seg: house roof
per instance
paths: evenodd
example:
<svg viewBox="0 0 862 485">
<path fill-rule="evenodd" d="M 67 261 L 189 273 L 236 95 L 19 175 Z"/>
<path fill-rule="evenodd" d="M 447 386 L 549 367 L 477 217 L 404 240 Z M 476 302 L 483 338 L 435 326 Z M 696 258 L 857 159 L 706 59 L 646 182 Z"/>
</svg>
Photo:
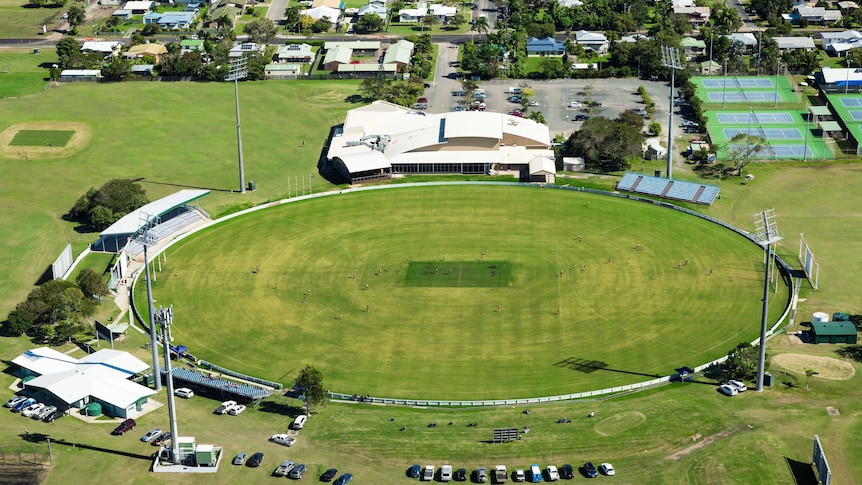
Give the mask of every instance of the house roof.
<svg viewBox="0 0 862 485">
<path fill-rule="evenodd" d="M 708 19 L 710 15 L 710 7 L 681 7 L 673 6 L 673 13 L 678 14 L 685 15 L 691 17 L 698 17 Z"/>
<path fill-rule="evenodd" d="M 130 10 L 148 10 L 152 8 L 153 2 L 151 1 L 128 1 L 123 5 L 123 9 Z"/>
<path fill-rule="evenodd" d="M 562 53 L 564 50 L 564 43 L 549 37 L 541 39 L 530 37 L 527 43 L 527 52 L 545 52 Z"/>
<path fill-rule="evenodd" d="M 344 64 L 349 64 L 351 59 L 352 53 L 352 49 L 345 47 L 340 46 L 335 48 L 328 50 L 324 58 L 323 64 L 327 64 L 333 62 Z"/>
<path fill-rule="evenodd" d="M 311 59 L 315 56 L 311 45 L 303 43 L 304 44 L 291 44 L 280 46 L 277 54 L 280 59 Z"/>
<path fill-rule="evenodd" d="M 341 13 L 339 9 L 326 6 L 318 6 L 301 12 L 302 15 L 309 16 L 319 20 L 325 18 L 333 23 L 337 23 Z"/>
<path fill-rule="evenodd" d="M 702 49 L 706 47 L 705 42 L 702 40 L 691 37 L 684 37 L 681 41 L 682 47 L 695 48 L 700 48 Z"/>
<path fill-rule="evenodd" d="M 341 0 L 313 0 L 312 7 L 317 7 L 324 6 L 336 9 L 340 9 L 342 2 Z"/>
<path fill-rule="evenodd" d="M 393 63 L 410 64 L 414 47 L 414 43 L 406 40 L 400 40 L 400 41 L 392 44 L 387 48 L 383 62 L 386 63 Z"/>
<path fill-rule="evenodd" d="M 725 36 L 732 42 L 734 41 L 738 41 L 745 45 L 749 47 L 757 45 L 757 40 L 756 36 L 752 33 L 748 32 L 749 33 L 735 33 L 729 34 Z"/>
<path fill-rule="evenodd" d="M 836 4 L 842 9 L 857 9 L 859 8 L 857 3 L 853 1 L 841 1 Z"/>
<path fill-rule="evenodd" d="M 147 44 L 141 44 L 135 45 L 130 47 L 127 52 L 130 54 L 141 55 L 154 55 L 152 56 L 166 54 L 168 51 L 165 45 L 153 43 Z"/>
<path fill-rule="evenodd" d="M 575 33 L 576 42 L 581 43 L 596 43 L 600 42 L 602 43 L 607 42 L 607 38 L 604 34 L 600 33 L 589 32 L 584 30 L 580 30 Z"/>
<path fill-rule="evenodd" d="M 328 41 L 324 43 L 324 50 L 329 50 L 338 47 L 345 47 L 356 50 L 378 50 L 381 45 L 381 41 Z"/>
<path fill-rule="evenodd" d="M 820 336 L 841 336 L 856 335 L 857 330 L 854 324 L 848 321 L 844 321 L 840 322 L 811 322 L 811 328 L 815 335 Z"/>
<path fill-rule="evenodd" d="M 383 5 L 370 3 L 363 6 L 358 9 L 357 15 L 362 16 L 369 14 L 377 15 L 385 19 L 387 12 L 387 8 Z"/>
<path fill-rule="evenodd" d="M 721 64 L 713 60 L 708 60 L 700 63 L 701 67 L 704 68 L 708 68 L 713 67 L 711 68 L 721 67 Z"/>
<path fill-rule="evenodd" d="M 815 47 L 814 40 L 809 37 L 773 37 L 779 49 L 814 49 Z"/>
<path fill-rule="evenodd" d="M 122 45 L 122 43 L 118 41 L 85 41 L 82 47 L 82 51 L 91 51 L 96 52 L 111 53 Z"/>
<path fill-rule="evenodd" d="M 828 10 L 823 7 L 817 7 L 797 6 L 795 10 L 799 17 L 819 21 L 837 21 L 841 19 L 842 15 L 839 10 Z"/>
<path fill-rule="evenodd" d="M 291 63 L 290 64 L 278 63 L 272 63 L 265 66 L 265 71 L 300 71 L 301 68 L 299 64 L 295 64 Z"/>
<path fill-rule="evenodd" d="M 648 40 L 651 38 L 645 35 L 636 33 L 631 35 L 624 36 L 619 39 L 620 42 L 627 43 L 637 43 L 638 40 L 643 39 Z"/>
<path fill-rule="evenodd" d="M 172 210 L 202 197 L 210 193 L 210 190 L 202 190 L 184 189 L 156 201 L 149 203 L 126 215 L 100 233 L 101 237 L 111 236 L 128 235 L 137 232 L 141 227 L 149 222 L 154 218 L 166 213 Z"/>
<path fill-rule="evenodd" d="M 560 5 L 564 7 L 573 7 L 582 6 L 584 3 L 580 0 L 557 0 Z"/>
</svg>

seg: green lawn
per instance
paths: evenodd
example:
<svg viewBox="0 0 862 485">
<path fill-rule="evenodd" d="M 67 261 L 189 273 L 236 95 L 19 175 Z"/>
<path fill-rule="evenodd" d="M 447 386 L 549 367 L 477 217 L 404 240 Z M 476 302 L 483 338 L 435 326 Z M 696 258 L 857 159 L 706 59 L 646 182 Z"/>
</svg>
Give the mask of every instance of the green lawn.
<svg viewBox="0 0 862 485">
<path fill-rule="evenodd" d="M 60 147 L 65 146 L 74 134 L 74 131 L 58 130 L 22 130 L 17 132 L 9 144 L 15 146 L 49 146 Z"/>
<path fill-rule="evenodd" d="M 0 49 L 0 98 L 24 96 L 42 91 L 46 86 L 49 75 L 49 67 L 58 61 L 56 51 L 52 49 L 40 48 L 40 54 L 33 54 L 33 48 L 27 49 Z"/>
<path fill-rule="evenodd" d="M 42 34 L 42 25 L 46 25 L 49 32 L 59 26 L 60 17 L 65 10 L 58 8 L 23 8 L 27 1 L 20 1 L 13 4 L 6 2 L 0 2 L 0 30 L 5 38 L 36 38 Z"/>
</svg>

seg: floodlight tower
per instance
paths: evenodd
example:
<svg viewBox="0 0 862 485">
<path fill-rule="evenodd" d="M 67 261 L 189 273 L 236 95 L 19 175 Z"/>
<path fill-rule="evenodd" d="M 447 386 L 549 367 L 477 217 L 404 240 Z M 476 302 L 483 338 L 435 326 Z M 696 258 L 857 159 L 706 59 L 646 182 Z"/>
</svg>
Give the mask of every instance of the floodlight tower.
<svg viewBox="0 0 862 485">
<path fill-rule="evenodd" d="M 756 386 L 756 391 L 762 391 L 764 378 L 765 364 L 766 332 L 768 316 L 768 300 L 770 276 L 770 263 L 773 259 L 772 246 L 783 238 L 778 233 L 776 218 L 774 209 L 767 209 L 754 215 L 755 232 L 754 236 L 758 243 L 764 247 L 766 267 L 765 274 L 763 292 L 761 324 L 759 351 Z"/>
<path fill-rule="evenodd" d="M 141 224 L 142 230 L 135 236 L 134 240 L 143 246 L 144 253 L 145 273 L 147 289 L 148 311 L 151 344 L 153 374 L 155 382 L 154 391 L 161 391 L 161 383 L 158 356 L 158 344 L 153 305 L 154 301 L 152 295 L 151 277 L 147 250 L 149 246 L 156 244 L 157 239 L 149 233 L 150 229 L 158 223 L 158 218 L 145 213 L 142 216 L 143 220 Z"/>
<path fill-rule="evenodd" d="M 673 123 L 675 70 L 682 69 L 678 48 L 667 46 L 662 46 L 662 66 L 670 68 L 671 77 L 670 86 L 669 111 L 669 116 L 667 158 L 666 174 L 668 179 L 672 179 L 673 148 Z"/>
<path fill-rule="evenodd" d="M 235 99 L 236 121 L 237 139 L 238 157 L 239 173 L 240 193 L 244 194 L 246 190 L 245 185 L 243 154 L 241 137 L 240 116 L 240 111 L 238 99 L 238 79 L 247 77 L 247 63 L 245 57 L 240 57 L 230 60 L 229 73 L 225 81 L 234 81 L 235 87 Z"/>
<path fill-rule="evenodd" d="M 172 368 L 170 358 L 170 346 L 172 339 L 170 333 L 170 326 L 174 321 L 172 304 L 168 309 L 160 307 L 156 315 L 156 320 L 159 324 L 161 328 L 164 345 L 164 365 L 170 429 L 171 435 L 171 463 L 179 463 L 179 454 L 178 435 L 173 383 L 172 376 Z"/>
</svg>

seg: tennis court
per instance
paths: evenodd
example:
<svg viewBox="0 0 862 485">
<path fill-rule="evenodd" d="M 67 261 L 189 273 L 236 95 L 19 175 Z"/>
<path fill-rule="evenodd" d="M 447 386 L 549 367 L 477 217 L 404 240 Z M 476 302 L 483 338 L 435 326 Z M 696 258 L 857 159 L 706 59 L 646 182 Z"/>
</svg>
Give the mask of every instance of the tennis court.
<svg viewBox="0 0 862 485">
<path fill-rule="evenodd" d="M 862 98 L 856 97 L 841 97 L 840 100 L 844 107 L 862 107 Z"/>
<path fill-rule="evenodd" d="M 791 103 L 795 104 L 801 101 L 799 93 L 795 91 L 793 83 L 784 76 L 701 76 L 693 77 L 691 81 L 697 88 L 697 95 L 704 103 L 711 104 L 743 104 L 751 106 L 766 105 L 773 107 L 777 103 Z"/>
<path fill-rule="evenodd" d="M 736 90 L 727 92 L 719 91 L 709 91 L 707 94 L 710 102 L 716 103 L 725 101 L 730 103 L 751 102 L 774 102 L 776 98 L 780 101 L 785 101 L 782 96 L 782 92 L 777 94 L 773 92 Z"/>
<path fill-rule="evenodd" d="M 759 124 L 793 124 L 795 121 L 793 115 L 789 112 L 746 111 L 744 112 L 722 112 L 716 113 L 716 118 L 719 123 L 724 124 L 743 124 L 752 121 Z"/>
<path fill-rule="evenodd" d="M 702 79 L 702 84 L 704 88 L 711 89 L 724 88 L 726 83 L 728 88 L 774 88 L 775 86 L 772 79 L 768 78 L 757 77 L 753 78 L 749 77 L 739 77 L 733 76 L 726 78 L 706 78 Z"/>
<path fill-rule="evenodd" d="M 803 139 L 803 133 L 797 128 L 763 128 L 754 124 L 751 128 L 724 128 L 723 131 L 727 139 L 731 139 L 739 133 L 746 133 L 753 136 L 760 136 L 768 140 L 799 140 Z"/>
<path fill-rule="evenodd" d="M 849 115 L 850 114 L 854 121 L 862 121 L 862 110 L 848 110 Z"/>
</svg>

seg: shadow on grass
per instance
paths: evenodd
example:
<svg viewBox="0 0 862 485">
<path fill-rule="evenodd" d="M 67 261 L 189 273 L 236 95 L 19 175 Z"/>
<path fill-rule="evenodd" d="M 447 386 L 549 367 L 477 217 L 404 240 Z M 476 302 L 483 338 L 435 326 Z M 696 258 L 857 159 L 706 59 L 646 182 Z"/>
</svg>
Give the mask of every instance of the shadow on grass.
<svg viewBox="0 0 862 485">
<path fill-rule="evenodd" d="M 862 362 L 862 345 L 855 345 L 842 348 L 837 350 L 836 352 L 839 356 L 850 359 L 857 362 Z"/>
<path fill-rule="evenodd" d="M 52 444 L 58 445 L 69 446 L 86 450 L 101 452 L 125 457 L 150 461 L 154 459 L 155 454 L 146 455 L 133 453 L 94 446 L 86 444 L 58 439 L 53 439 L 48 435 L 40 433 L 26 433 L 20 436 L 28 442 L 39 443 L 46 443 L 50 438 Z"/>
<path fill-rule="evenodd" d="M 257 407 L 258 411 L 269 413 L 277 414 L 294 418 L 300 415 L 305 414 L 305 410 L 300 406 L 295 406 L 269 401 L 264 401 Z"/>
<path fill-rule="evenodd" d="M 794 479 L 795 484 L 800 485 L 818 485 L 818 480 L 811 464 L 809 463 L 802 462 L 785 457 L 785 460 Z"/>
<path fill-rule="evenodd" d="M 234 189 L 224 189 L 220 188 L 206 187 L 190 185 L 173 183 L 156 181 L 152 180 L 147 180 L 142 178 L 138 181 L 145 183 L 160 185 L 180 187 L 184 188 L 193 189 L 197 189 L 214 191 L 221 192 L 234 192 Z"/>
</svg>

